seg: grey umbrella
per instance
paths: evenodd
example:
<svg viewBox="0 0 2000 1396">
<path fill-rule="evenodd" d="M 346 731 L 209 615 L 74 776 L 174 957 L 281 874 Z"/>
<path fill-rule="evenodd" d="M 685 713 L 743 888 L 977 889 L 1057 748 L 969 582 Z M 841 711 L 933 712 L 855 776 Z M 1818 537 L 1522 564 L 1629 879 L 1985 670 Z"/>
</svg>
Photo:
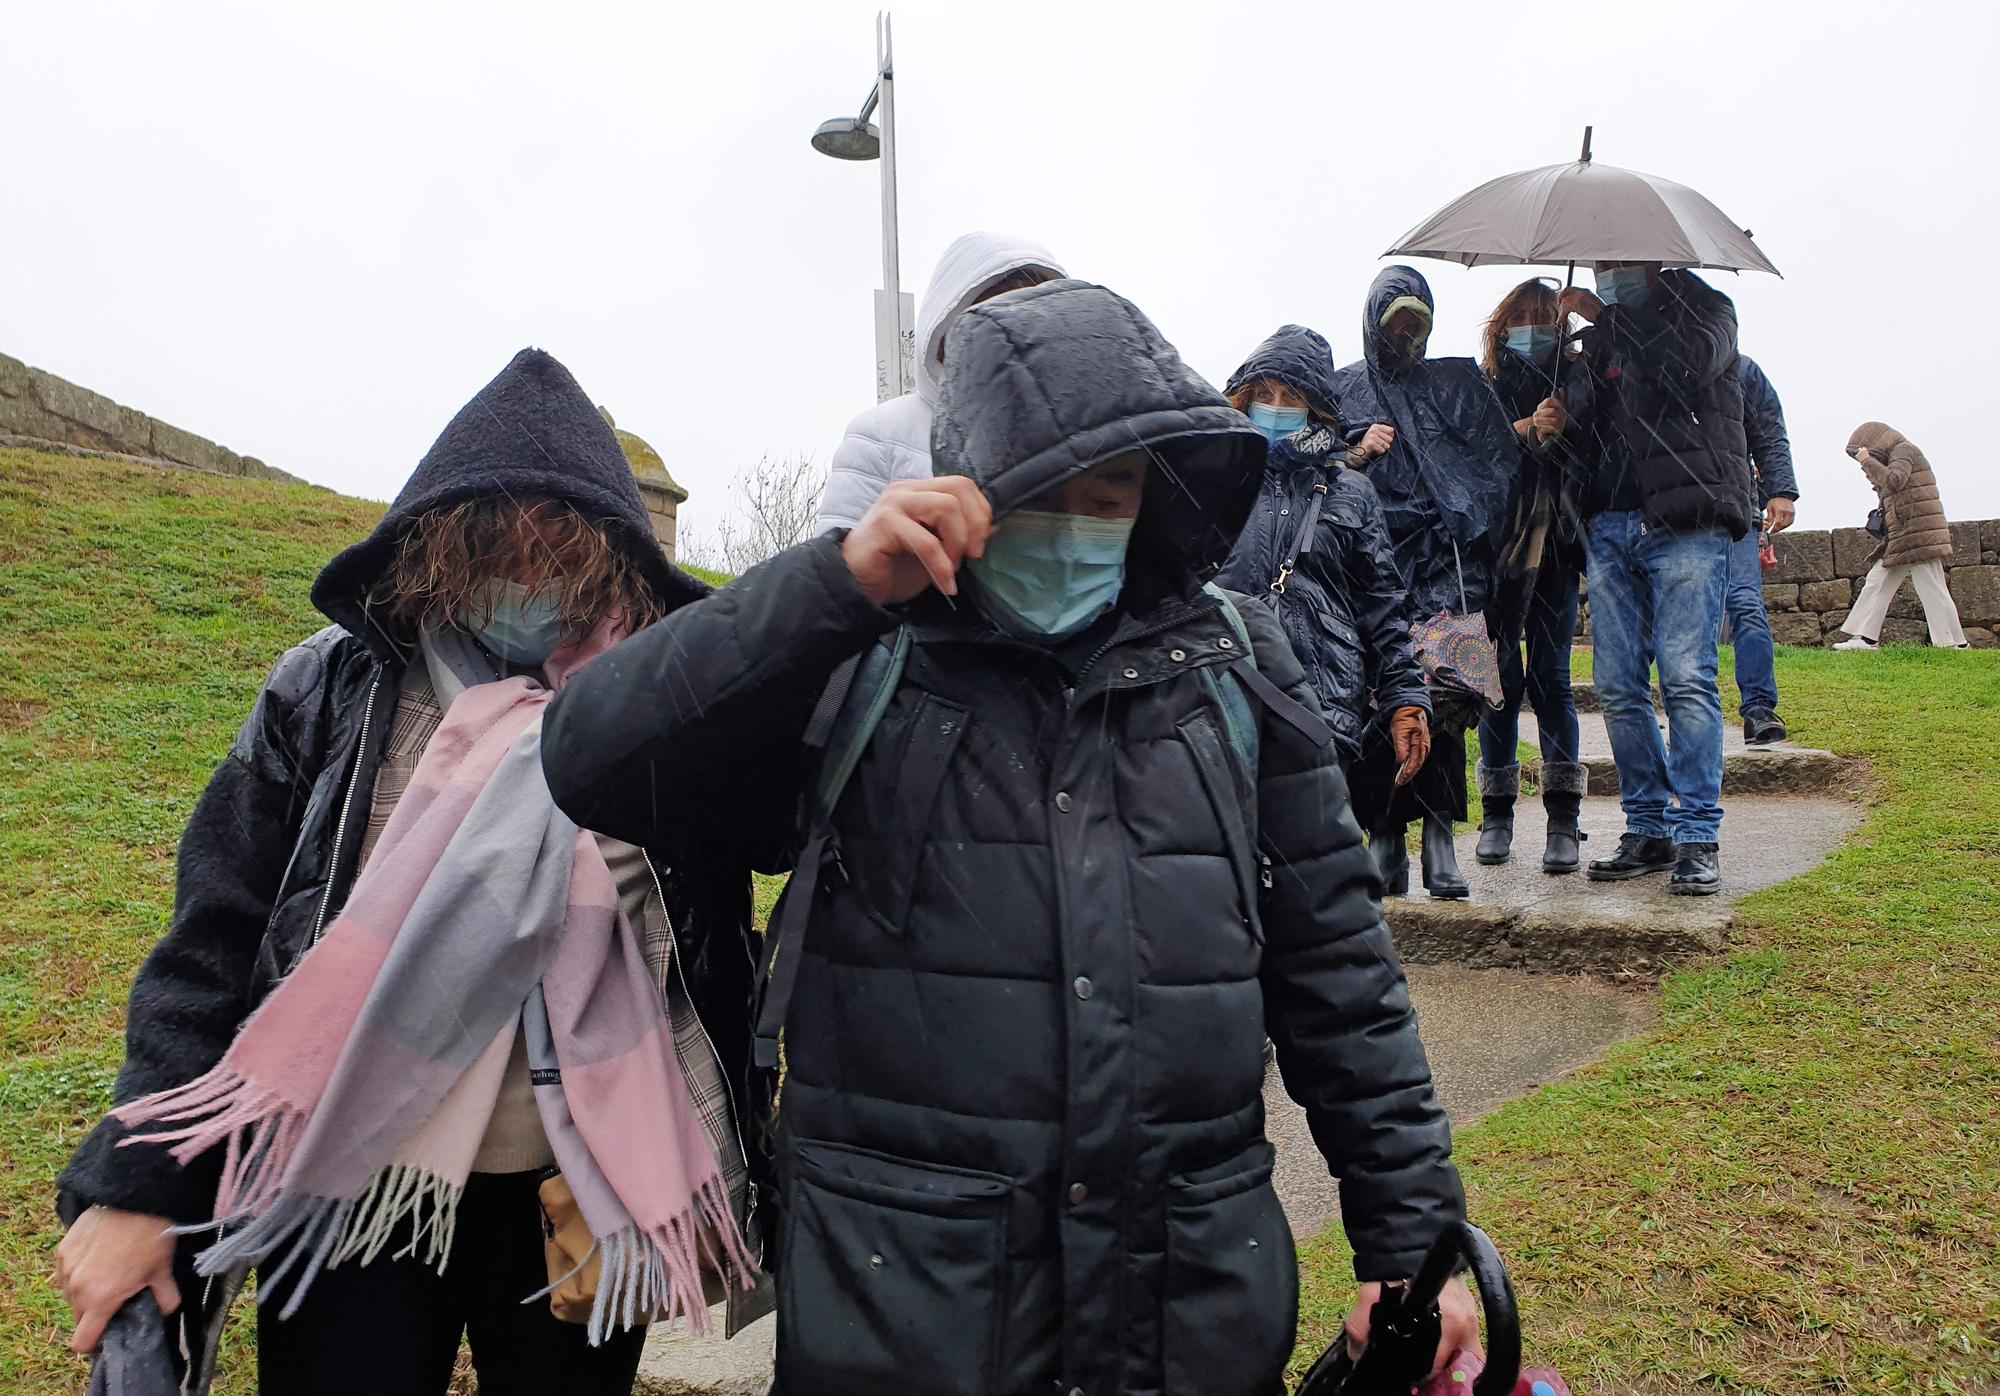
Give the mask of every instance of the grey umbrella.
<svg viewBox="0 0 2000 1396">
<path fill-rule="evenodd" d="M 1473 266 L 1493 264 L 1585 264 L 1615 262 L 1656 262 L 1671 266 L 1779 272 L 1742 230 L 1696 190 L 1652 175 L 1592 162 L 1588 127 L 1579 160 L 1497 177 L 1458 198 L 1401 238 L 1383 255 L 1439 258 Z"/>
</svg>

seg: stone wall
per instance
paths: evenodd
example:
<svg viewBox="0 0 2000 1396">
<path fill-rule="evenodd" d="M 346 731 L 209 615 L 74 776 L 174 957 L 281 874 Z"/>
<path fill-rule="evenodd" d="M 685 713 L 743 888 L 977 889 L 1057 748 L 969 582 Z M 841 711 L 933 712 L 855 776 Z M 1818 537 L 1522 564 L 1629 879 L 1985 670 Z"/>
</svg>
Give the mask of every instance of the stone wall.
<svg viewBox="0 0 2000 1396">
<path fill-rule="evenodd" d="M 0 353 L 0 444 L 51 445 L 132 457 L 234 476 L 298 482 L 296 477 L 145 414 Z"/>
<path fill-rule="evenodd" d="M 1778 565 L 1764 572 L 1764 592 L 1774 637 L 1780 644 L 1823 645 L 1841 637 L 1841 627 L 1869 569 L 1877 542 L 1859 527 L 1823 531 L 1786 531 L 1773 540 Z M 2000 647 L 2000 519 L 1952 523 L 1953 555 L 1944 561 L 1948 583 L 1970 644 L 1979 648 Z M 1928 635 L 1921 606 L 1909 581 L 1905 581 L 1890 609 L 1880 637 L 1885 642 L 1925 643 Z"/>
</svg>

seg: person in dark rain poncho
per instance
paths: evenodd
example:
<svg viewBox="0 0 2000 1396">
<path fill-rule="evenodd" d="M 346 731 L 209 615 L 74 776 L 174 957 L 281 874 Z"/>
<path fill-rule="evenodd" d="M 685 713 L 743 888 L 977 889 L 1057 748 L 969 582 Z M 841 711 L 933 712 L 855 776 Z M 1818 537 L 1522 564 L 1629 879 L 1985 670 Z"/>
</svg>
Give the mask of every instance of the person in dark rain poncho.
<svg viewBox="0 0 2000 1396">
<path fill-rule="evenodd" d="M 1397 265 L 1378 274 L 1365 301 L 1362 332 L 1364 359 L 1340 369 L 1334 381 L 1336 405 L 1355 448 L 1349 463 L 1365 470 L 1379 498 L 1408 594 L 1411 619 L 1418 622 L 1445 610 L 1460 616 L 1481 615 L 1490 601 L 1495 534 L 1502 524 L 1519 458 L 1511 423 L 1475 361 L 1427 357 L 1435 305 L 1426 280 L 1413 268 Z M 1423 881 L 1433 896 L 1463 898 L 1470 892 L 1457 866 L 1451 826 L 1467 816 L 1463 728 L 1435 720 L 1431 758 L 1411 783 L 1398 787 L 1380 774 L 1396 765 L 1386 732 L 1373 729 L 1356 776 L 1357 797 L 1390 790 L 1382 803 L 1358 806 L 1388 892 L 1407 892 L 1408 866 L 1403 830 L 1412 819 L 1423 820 Z"/>
<path fill-rule="evenodd" d="M 1266 444 L 1131 305 L 1103 288 L 1065 279 L 970 307 L 950 330 L 933 438 L 937 479 L 892 483 L 856 527 L 788 549 L 579 673 L 548 714 L 544 761 L 557 801 L 585 826 L 672 844 L 683 829 L 728 831 L 769 871 L 798 865 L 770 933 L 776 944 L 759 1030 L 760 1061 L 787 1068 L 775 1127 L 781 1179 L 776 1389 L 788 1396 L 986 1396 L 1062 1392 L 1279 1396 L 1294 1340 L 1298 1274 L 1261 1124 L 1265 1032 L 1341 1187 L 1343 1218 L 1363 1282 L 1402 1279 L 1464 1202 L 1406 988 L 1313 691 L 1269 609 L 1204 589 L 1198 578 L 1228 552 L 1254 496 Z M 1470 1294 L 1450 1290 L 1447 1345 L 1471 1333 Z"/>
</svg>

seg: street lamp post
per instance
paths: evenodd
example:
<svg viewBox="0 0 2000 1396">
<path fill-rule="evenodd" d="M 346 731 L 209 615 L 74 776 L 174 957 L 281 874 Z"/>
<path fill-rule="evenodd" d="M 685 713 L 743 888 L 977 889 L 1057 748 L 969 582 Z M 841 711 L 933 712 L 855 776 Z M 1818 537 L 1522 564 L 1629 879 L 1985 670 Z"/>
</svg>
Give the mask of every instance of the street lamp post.
<svg viewBox="0 0 2000 1396">
<path fill-rule="evenodd" d="M 893 80 L 893 60 L 890 16 L 878 12 L 876 33 L 877 79 L 857 117 L 837 117 L 822 123 L 811 139 L 815 149 L 834 158 L 862 161 L 881 160 L 883 287 L 875 296 L 876 373 L 879 402 L 914 390 L 914 299 L 900 290 Z M 879 108 L 881 120 L 880 130 L 868 120 Z"/>
</svg>

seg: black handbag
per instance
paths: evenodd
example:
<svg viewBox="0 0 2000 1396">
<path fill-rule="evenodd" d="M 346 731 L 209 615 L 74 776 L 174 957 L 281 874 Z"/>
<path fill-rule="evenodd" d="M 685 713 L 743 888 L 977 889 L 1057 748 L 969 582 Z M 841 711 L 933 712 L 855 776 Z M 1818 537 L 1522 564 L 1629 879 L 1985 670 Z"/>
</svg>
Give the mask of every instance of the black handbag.
<svg viewBox="0 0 2000 1396">
<path fill-rule="evenodd" d="M 1886 539 L 1887 529 L 1884 509 L 1879 506 L 1870 511 L 1864 526 L 1866 532 L 1877 539 Z"/>
</svg>

